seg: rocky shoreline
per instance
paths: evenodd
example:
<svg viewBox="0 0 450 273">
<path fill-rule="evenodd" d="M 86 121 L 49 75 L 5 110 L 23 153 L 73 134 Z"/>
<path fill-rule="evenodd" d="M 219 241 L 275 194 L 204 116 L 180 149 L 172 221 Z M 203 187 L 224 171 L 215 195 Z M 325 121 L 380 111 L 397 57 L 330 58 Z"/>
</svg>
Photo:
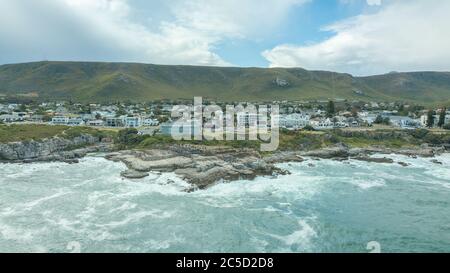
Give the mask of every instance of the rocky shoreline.
<svg viewBox="0 0 450 273">
<path fill-rule="evenodd" d="M 220 181 L 229 181 L 243 179 L 253 179 L 258 176 L 265 175 L 269 175 L 284 174 L 284 171 L 276 167 L 266 159 L 262 158 L 258 152 L 250 149 L 237 149 L 225 147 L 212 147 L 189 145 L 174 145 L 166 149 L 136 150 L 128 150 L 111 153 L 105 156 L 108 159 L 117 162 L 123 162 L 130 170 L 122 173 L 122 176 L 133 179 L 147 176 L 149 172 L 173 172 L 178 175 L 197 188 L 202 189 Z"/>
<path fill-rule="evenodd" d="M 129 168 L 120 174 L 124 177 L 130 179 L 139 179 L 149 176 L 151 172 L 173 172 L 192 185 L 192 190 L 206 188 L 220 181 L 231 181 L 243 179 L 253 179 L 259 176 L 272 176 L 289 174 L 288 172 L 277 167 L 276 164 L 290 162 L 303 162 L 306 158 L 319 159 L 330 159 L 344 161 L 349 159 L 375 163 L 398 164 L 407 168 L 407 163 L 395 161 L 387 156 L 381 157 L 373 157 L 374 154 L 386 155 L 393 154 L 405 155 L 413 158 L 420 157 L 431 158 L 446 152 L 446 147 L 433 147 L 426 144 L 413 148 L 401 148 L 395 149 L 382 147 L 352 148 L 340 143 L 334 146 L 315 150 L 281 151 L 270 154 L 261 154 L 256 150 L 248 148 L 234 148 L 227 146 L 210 146 L 187 144 L 175 144 L 159 148 L 140 150 L 121 150 L 113 152 L 115 148 L 112 142 L 102 142 L 99 138 L 88 135 L 84 135 L 71 139 L 66 139 L 57 137 L 43 140 L 0 144 L 0 163 L 64 162 L 69 163 L 78 163 L 78 159 L 95 152 L 102 152 L 107 153 L 105 158 L 115 162 L 122 162 Z M 431 162 L 441 164 L 438 160 L 432 158 Z"/>
<path fill-rule="evenodd" d="M 333 147 L 310 151 L 303 151 L 279 152 L 264 156 L 252 149 L 238 149 L 227 147 L 217 147 L 190 145 L 173 145 L 165 149 L 133 150 L 120 151 L 108 154 L 104 158 L 117 162 L 122 162 L 128 167 L 127 171 L 121 172 L 123 177 L 131 179 L 138 179 L 148 176 L 150 172 L 173 172 L 194 186 L 193 189 L 203 189 L 222 181 L 232 181 L 242 179 L 253 179 L 259 176 L 268 175 L 272 176 L 288 174 L 288 172 L 277 167 L 276 163 L 297 162 L 303 162 L 305 158 L 322 159 L 346 160 L 350 159 L 375 163 L 397 163 L 405 168 L 409 164 L 402 162 L 396 162 L 392 159 L 387 157 L 371 157 L 375 154 L 399 154 L 414 157 L 432 157 L 444 153 L 446 149 L 431 147 L 425 145 L 416 149 L 391 149 L 374 147 L 363 149 L 352 149 L 341 144 Z M 432 163 L 442 164 L 435 159 Z"/>
<path fill-rule="evenodd" d="M 0 162 L 7 163 L 21 163 L 44 162 L 52 162 L 56 161 L 70 163 L 77 163 L 79 159 L 86 156 L 87 154 L 95 152 L 108 152 L 112 151 L 112 143 L 106 143 L 101 141 L 98 137 L 94 137 L 90 135 L 82 135 L 72 139 L 68 139 L 57 137 L 35 141 L 33 140 L 29 141 L 0 144 Z"/>
</svg>

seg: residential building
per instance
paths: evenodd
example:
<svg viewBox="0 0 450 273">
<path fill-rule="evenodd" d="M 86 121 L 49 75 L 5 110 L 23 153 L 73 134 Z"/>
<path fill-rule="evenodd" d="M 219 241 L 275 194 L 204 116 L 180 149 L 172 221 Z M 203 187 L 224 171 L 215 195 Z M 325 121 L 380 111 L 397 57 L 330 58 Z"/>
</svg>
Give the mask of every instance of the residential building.
<svg viewBox="0 0 450 273">
<path fill-rule="evenodd" d="M 19 114 L 13 112 L 12 114 L 6 114 L 0 115 L 0 121 L 5 122 L 19 122 L 24 120 L 23 117 L 24 116 L 17 115 Z"/>
<path fill-rule="evenodd" d="M 86 122 L 86 125 L 91 126 L 97 127 L 102 126 L 104 125 L 104 121 L 102 120 L 90 120 Z"/>
<path fill-rule="evenodd" d="M 408 128 L 418 128 L 422 126 L 421 121 L 412 119 L 412 118 L 405 116 L 390 116 L 389 118 L 392 125 L 398 127 L 407 129 Z"/>
<path fill-rule="evenodd" d="M 149 118 L 145 118 L 144 120 L 143 118 L 142 125 L 145 126 L 157 126 L 159 125 L 159 121 L 156 119 Z"/>
<path fill-rule="evenodd" d="M 55 116 L 54 118 L 53 116 L 51 123 L 54 125 L 67 125 L 69 118 L 65 116 Z"/>
<path fill-rule="evenodd" d="M 78 126 L 85 125 L 85 124 L 84 120 L 80 117 L 69 117 L 67 123 L 67 125 L 72 126 Z"/>
<path fill-rule="evenodd" d="M 141 118 L 136 116 L 132 116 L 134 117 L 124 117 L 123 119 L 125 127 L 135 128 L 141 126 Z"/>
<path fill-rule="evenodd" d="M 310 123 L 313 128 L 317 130 L 333 129 L 334 127 L 334 123 L 328 118 L 326 119 L 319 119 L 311 120 Z"/>
<path fill-rule="evenodd" d="M 123 127 L 124 125 L 123 119 L 121 118 L 106 118 L 106 126 L 111 127 Z"/>
<path fill-rule="evenodd" d="M 292 114 L 288 115 L 281 115 L 279 118 L 279 127 L 284 128 L 300 129 L 303 128 L 308 125 L 310 120 L 310 116 L 309 115 L 299 114 Z"/>
</svg>

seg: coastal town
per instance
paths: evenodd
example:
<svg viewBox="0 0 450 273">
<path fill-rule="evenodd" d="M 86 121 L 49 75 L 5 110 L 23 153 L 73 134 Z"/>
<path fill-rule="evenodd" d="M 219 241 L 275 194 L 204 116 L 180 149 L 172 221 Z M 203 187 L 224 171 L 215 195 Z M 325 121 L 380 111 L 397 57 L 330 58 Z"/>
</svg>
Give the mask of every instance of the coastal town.
<svg viewBox="0 0 450 273">
<path fill-rule="evenodd" d="M 450 129 L 450 112 L 444 108 L 428 109 L 426 107 L 395 102 L 386 103 L 380 102 L 367 102 L 339 100 L 329 101 L 300 102 L 274 101 L 269 103 L 273 105 L 279 105 L 279 128 L 287 130 L 297 130 L 307 128 L 317 130 L 323 130 L 341 128 L 369 128 L 375 125 L 391 128 L 409 129 L 428 128 L 437 128 Z M 75 103 L 62 101 L 58 102 L 0 103 L 0 123 L 7 124 L 38 124 L 94 127 L 107 128 L 136 128 L 140 135 L 155 134 L 169 134 L 175 120 L 171 115 L 174 106 L 181 104 L 191 106 L 187 101 L 160 101 L 144 103 L 119 103 L 103 104 L 95 103 L 89 104 Z M 248 113 L 236 115 L 235 120 L 236 125 L 247 127 L 259 124 L 261 119 L 260 114 Z M 207 102 L 211 104 L 217 104 L 223 109 L 230 103 Z M 249 102 L 244 103 L 234 102 L 233 104 L 247 105 Z M 265 103 L 253 103 L 259 105 Z"/>
</svg>

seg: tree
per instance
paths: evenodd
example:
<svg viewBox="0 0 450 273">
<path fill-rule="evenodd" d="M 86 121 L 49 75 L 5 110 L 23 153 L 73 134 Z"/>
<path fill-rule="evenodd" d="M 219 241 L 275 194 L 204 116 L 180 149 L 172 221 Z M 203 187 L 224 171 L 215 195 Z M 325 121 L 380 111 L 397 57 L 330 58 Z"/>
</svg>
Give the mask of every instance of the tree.
<svg viewBox="0 0 450 273">
<path fill-rule="evenodd" d="M 383 117 L 380 115 L 378 115 L 373 123 L 378 124 L 382 124 L 383 122 Z"/>
<path fill-rule="evenodd" d="M 116 117 L 119 117 L 126 114 L 126 112 L 123 106 L 121 105 L 119 105 L 118 108 L 119 108 L 116 112 Z"/>
<path fill-rule="evenodd" d="M 27 110 L 27 108 L 25 104 L 20 104 L 19 109 L 20 112 L 26 112 Z"/>
<path fill-rule="evenodd" d="M 307 125 L 302 129 L 305 131 L 316 131 L 313 126 L 309 125 Z"/>
<path fill-rule="evenodd" d="M 434 125 L 434 112 L 433 110 L 429 110 L 427 114 L 427 118 L 426 125 L 428 128 L 432 128 Z"/>
<path fill-rule="evenodd" d="M 388 117 L 383 118 L 381 115 L 378 115 L 373 123 L 375 124 L 379 124 L 390 125 L 391 123 L 390 118 Z"/>
<path fill-rule="evenodd" d="M 338 121 L 339 120 L 335 117 L 332 119 L 333 125 L 337 125 L 336 124 Z"/>
<path fill-rule="evenodd" d="M 128 128 L 126 129 L 120 130 L 117 135 L 117 139 L 119 143 L 127 145 L 131 145 L 140 143 L 143 140 L 141 136 L 138 135 L 138 130 L 134 128 Z"/>
<path fill-rule="evenodd" d="M 327 117 L 331 118 L 332 117 L 335 115 L 335 105 L 333 101 L 329 101 L 328 103 L 327 110 Z"/>
<path fill-rule="evenodd" d="M 50 122 L 52 119 L 52 117 L 47 114 L 44 114 L 42 120 L 45 122 Z"/>
<path fill-rule="evenodd" d="M 162 116 L 158 116 L 157 119 L 159 123 L 164 123 L 169 121 L 169 118 L 166 116 L 160 115 Z"/>
<path fill-rule="evenodd" d="M 357 118 L 358 118 L 358 108 L 354 107 L 351 109 L 351 111 L 352 117 Z"/>
<path fill-rule="evenodd" d="M 438 127 L 442 127 L 441 128 L 445 125 L 446 109 L 447 108 L 443 108 L 440 113 L 438 123 Z"/>
</svg>

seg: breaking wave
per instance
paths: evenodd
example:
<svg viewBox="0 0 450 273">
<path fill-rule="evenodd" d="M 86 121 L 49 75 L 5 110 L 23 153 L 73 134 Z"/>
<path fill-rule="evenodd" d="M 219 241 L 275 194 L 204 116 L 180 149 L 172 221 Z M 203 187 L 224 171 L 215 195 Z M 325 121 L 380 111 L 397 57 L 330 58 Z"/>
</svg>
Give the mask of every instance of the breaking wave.
<svg viewBox="0 0 450 273">
<path fill-rule="evenodd" d="M 378 164 L 351 160 L 346 162 L 308 159 L 304 162 L 279 164 L 280 168 L 288 170 L 291 174 L 277 177 L 259 177 L 252 181 L 245 180 L 219 184 L 205 190 L 186 193 L 190 185 L 172 173 L 154 173 L 141 180 L 129 180 L 121 177 L 119 173 L 127 168 L 123 164 L 108 161 L 101 157 L 87 157 L 73 165 L 62 163 L 0 164 L 0 252 L 67 252 L 67 242 L 80 242 L 82 251 L 91 252 L 291 252 L 364 252 L 366 243 L 373 240 L 384 244 L 383 249 L 407 252 L 418 246 L 424 251 L 437 251 L 450 243 L 450 238 L 442 232 L 450 221 L 450 157 L 446 155 L 435 158 L 441 165 L 426 158 L 413 159 L 403 156 L 389 155 L 396 162 L 408 163 L 406 167 L 396 164 Z M 407 243 L 401 238 L 411 238 Z"/>
</svg>

